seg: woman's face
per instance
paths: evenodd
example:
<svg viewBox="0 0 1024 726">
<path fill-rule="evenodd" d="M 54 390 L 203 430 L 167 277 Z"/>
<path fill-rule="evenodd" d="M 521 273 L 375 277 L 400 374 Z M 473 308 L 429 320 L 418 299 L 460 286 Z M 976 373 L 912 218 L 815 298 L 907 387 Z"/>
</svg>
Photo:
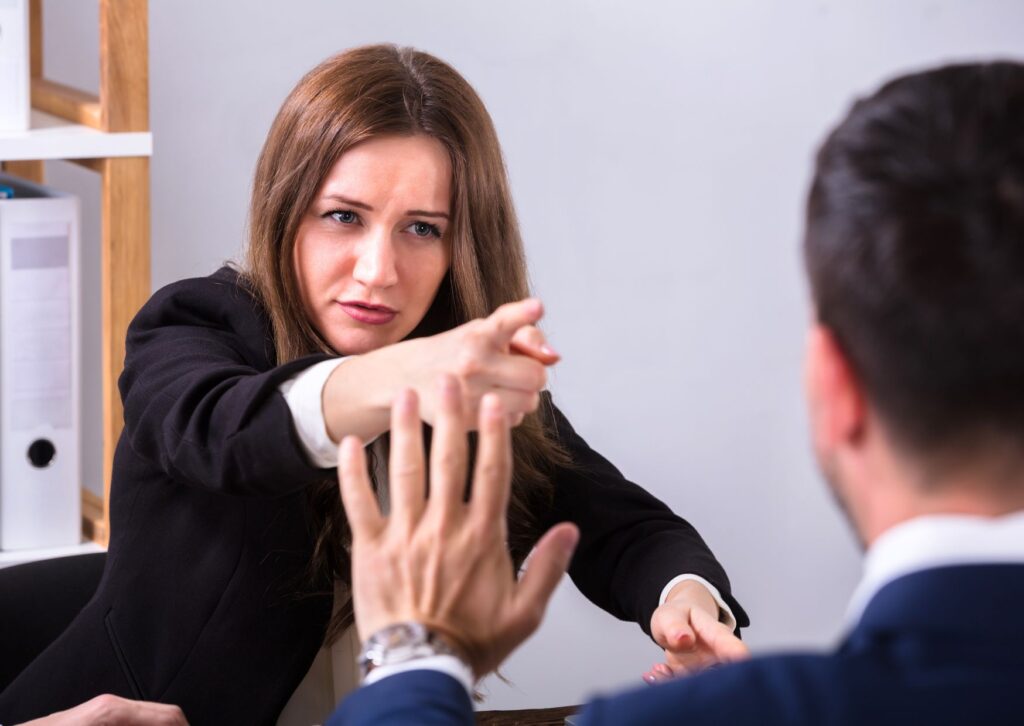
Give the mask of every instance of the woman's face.
<svg viewBox="0 0 1024 726">
<path fill-rule="evenodd" d="M 402 340 L 420 323 L 431 304 L 451 261 L 447 230 L 450 219 L 451 164 L 444 146 L 431 136 L 381 136 L 356 145 L 343 154 L 333 166 L 299 226 L 294 249 L 294 264 L 304 307 L 312 323 L 336 352 L 348 354 L 364 353 Z"/>
</svg>

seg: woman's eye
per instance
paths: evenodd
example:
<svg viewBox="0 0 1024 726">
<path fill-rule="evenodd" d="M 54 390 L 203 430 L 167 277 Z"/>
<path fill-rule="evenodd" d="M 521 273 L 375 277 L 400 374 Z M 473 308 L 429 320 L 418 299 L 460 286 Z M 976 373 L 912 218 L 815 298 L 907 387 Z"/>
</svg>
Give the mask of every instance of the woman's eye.
<svg viewBox="0 0 1024 726">
<path fill-rule="evenodd" d="M 353 211 L 347 210 L 336 210 L 329 213 L 329 216 L 333 219 L 343 224 L 351 224 L 357 221 L 357 215 Z"/>
<path fill-rule="evenodd" d="M 415 222 L 410 227 L 413 234 L 419 237 L 429 237 L 431 236 L 439 238 L 441 237 L 440 229 L 434 225 L 424 222 Z"/>
</svg>

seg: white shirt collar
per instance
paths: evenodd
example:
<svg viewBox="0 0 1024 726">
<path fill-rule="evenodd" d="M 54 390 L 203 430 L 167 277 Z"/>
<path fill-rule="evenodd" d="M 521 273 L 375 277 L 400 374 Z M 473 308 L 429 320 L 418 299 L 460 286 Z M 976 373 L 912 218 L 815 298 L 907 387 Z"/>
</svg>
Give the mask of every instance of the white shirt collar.
<svg viewBox="0 0 1024 726">
<path fill-rule="evenodd" d="M 869 601 L 887 584 L 900 577 L 917 571 L 951 565 L 1009 563 L 1024 564 L 1024 509 L 1004 516 L 988 517 L 961 515 L 932 515 L 918 517 L 891 528 L 878 537 L 865 556 L 863 576 L 850 601 L 846 618 L 848 628 L 852 628 L 860 619 Z"/>
</svg>

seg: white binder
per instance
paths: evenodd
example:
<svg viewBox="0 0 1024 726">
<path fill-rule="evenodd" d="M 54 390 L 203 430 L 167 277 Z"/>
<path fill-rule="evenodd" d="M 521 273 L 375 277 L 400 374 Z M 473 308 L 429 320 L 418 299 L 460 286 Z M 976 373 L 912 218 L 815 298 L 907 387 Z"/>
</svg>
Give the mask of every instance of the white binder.
<svg viewBox="0 0 1024 726">
<path fill-rule="evenodd" d="M 0 200 L 0 550 L 53 547 L 81 542 L 81 511 L 79 427 L 79 331 L 78 284 L 79 208 L 76 198 L 0 174 L 0 184 L 15 188 L 15 197 Z"/>
<path fill-rule="evenodd" d="M 0 130 L 28 130 L 30 121 L 30 104 L 29 31 L 28 0 L 0 0 Z"/>
</svg>

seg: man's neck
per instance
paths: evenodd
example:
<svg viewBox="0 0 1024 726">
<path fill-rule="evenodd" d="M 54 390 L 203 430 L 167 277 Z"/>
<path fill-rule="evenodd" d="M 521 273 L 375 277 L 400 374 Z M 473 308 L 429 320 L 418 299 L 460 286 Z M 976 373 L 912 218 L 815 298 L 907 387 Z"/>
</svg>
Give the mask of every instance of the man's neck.
<svg viewBox="0 0 1024 726">
<path fill-rule="evenodd" d="M 863 541 L 869 547 L 885 532 L 901 524 L 920 517 L 939 515 L 960 515 L 993 518 L 1024 510 L 1024 484 L 1008 495 L 1002 485 L 996 490 L 986 482 L 945 484 L 935 489 L 924 489 L 906 484 L 886 490 L 881 488 L 875 490 L 875 501 L 865 507 L 863 521 L 857 525 Z"/>
</svg>

